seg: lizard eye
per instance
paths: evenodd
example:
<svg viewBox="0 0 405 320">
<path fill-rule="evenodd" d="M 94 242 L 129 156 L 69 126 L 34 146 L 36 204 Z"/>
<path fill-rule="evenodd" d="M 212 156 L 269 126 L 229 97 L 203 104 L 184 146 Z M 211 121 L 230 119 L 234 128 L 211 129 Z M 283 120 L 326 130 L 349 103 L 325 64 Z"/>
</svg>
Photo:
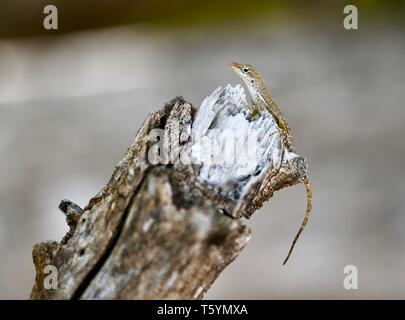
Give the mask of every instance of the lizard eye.
<svg viewBox="0 0 405 320">
<path fill-rule="evenodd" d="M 244 68 L 243 66 L 242 71 L 246 73 L 249 71 L 249 68 L 245 67 Z"/>
</svg>

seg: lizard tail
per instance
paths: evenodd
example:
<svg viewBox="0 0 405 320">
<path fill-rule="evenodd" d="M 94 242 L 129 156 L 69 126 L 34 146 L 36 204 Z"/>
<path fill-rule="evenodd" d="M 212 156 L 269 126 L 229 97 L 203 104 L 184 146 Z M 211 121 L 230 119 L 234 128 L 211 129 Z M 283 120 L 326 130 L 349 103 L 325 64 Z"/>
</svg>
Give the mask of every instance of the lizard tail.
<svg viewBox="0 0 405 320">
<path fill-rule="evenodd" d="M 312 188 L 308 180 L 307 179 L 303 182 L 304 184 L 306 189 L 307 197 L 307 207 L 305 216 L 300 228 L 296 235 L 290 248 L 288 254 L 283 263 L 283 265 L 285 265 L 289 258 L 294 248 L 297 241 L 305 227 L 308 221 L 311 214 L 312 206 Z"/>
</svg>

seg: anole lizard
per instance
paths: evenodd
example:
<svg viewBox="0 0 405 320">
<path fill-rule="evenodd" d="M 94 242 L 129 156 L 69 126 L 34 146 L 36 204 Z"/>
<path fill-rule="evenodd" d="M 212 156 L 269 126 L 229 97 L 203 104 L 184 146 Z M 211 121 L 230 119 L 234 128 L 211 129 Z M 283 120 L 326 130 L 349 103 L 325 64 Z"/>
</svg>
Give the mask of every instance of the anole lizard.
<svg viewBox="0 0 405 320">
<path fill-rule="evenodd" d="M 258 72 L 249 64 L 241 64 L 231 61 L 230 64 L 232 68 L 244 81 L 250 93 L 254 108 L 253 113 L 257 113 L 261 110 L 266 110 L 272 114 L 276 121 L 281 133 L 285 147 L 290 151 L 294 150 L 292 137 L 290 129 L 280 109 L 272 98 L 266 86 L 264 81 Z M 305 216 L 300 228 L 295 237 L 288 253 L 288 254 L 283 263 L 284 266 L 289 258 L 299 237 L 308 221 L 312 210 L 312 189 L 308 179 L 303 180 L 305 186 L 307 195 L 307 207 Z"/>
</svg>

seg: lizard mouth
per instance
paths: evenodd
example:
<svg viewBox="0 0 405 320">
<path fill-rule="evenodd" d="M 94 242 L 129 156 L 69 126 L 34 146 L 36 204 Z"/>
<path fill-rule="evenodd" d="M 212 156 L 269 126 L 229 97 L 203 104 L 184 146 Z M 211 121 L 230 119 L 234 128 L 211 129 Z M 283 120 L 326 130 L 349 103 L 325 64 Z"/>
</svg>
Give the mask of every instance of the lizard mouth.
<svg viewBox="0 0 405 320">
<path fill-rule="evenodd" d="M 241 65 L 240 64 L 235 62 L 231 60 L 229 63 L 229 64 L 234 71 L 238 71 L 239 70 Z"/>
<path fill-rule="evenodd" d="M 238 64 L 239 66 L 239 64 L 231 60 L 230 62 L 229 60 L 229 65 L 232 67 L 236 67 Z"/>
</svg>

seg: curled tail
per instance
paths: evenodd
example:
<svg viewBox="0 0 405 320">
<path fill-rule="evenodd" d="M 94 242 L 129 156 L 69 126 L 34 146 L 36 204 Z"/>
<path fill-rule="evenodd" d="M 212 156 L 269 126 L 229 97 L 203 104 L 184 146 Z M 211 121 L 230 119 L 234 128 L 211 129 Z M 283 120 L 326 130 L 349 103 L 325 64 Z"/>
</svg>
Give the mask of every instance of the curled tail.
<svg viewBox="0 0 405 320">
<path fill-rule="evenodd" d="M 306 189 L 307 197 L 307 207 L 305 216 L 300 228 L 296 235 L 290 248 L 288 254 L 283 263 L 283 265 L 285 265 L 289 258 L 291 254 L 300 235 L 304 229 L 308 221 L 311 214 L 312 206 L 312 188 L 308 180 L 307 179 L 303 182 L 304 184 Z"/>
</svg>

